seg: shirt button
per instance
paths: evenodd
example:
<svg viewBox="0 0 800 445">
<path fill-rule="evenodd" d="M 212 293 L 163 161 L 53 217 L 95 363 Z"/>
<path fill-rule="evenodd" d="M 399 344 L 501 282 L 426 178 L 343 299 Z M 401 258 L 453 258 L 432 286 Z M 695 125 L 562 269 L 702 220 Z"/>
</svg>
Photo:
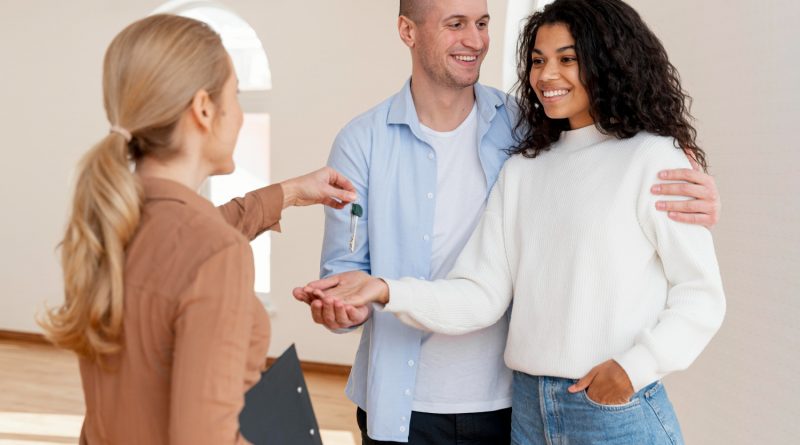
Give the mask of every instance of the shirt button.
<svg viewBox="0 0 800 445">
<path fill-rule="evenodd" d="M 429 241 L 430 238 L 429 235 L 424 235 L 423 238 L 424 241 Z"/>
<path fill-rule="evenodd" d="M 436 157 L 435 156 L 433 152 L 431 152 L 428 154 L 428 158 L 432 160 Z"/>
<path fill-rule="evenodd" d="M 429 199 L 433 199 L 434 195 L 434 194 L 430 192 L 428 193 L 427 194 L 427 198 Z"/>
<path fill-rule="evenodd" d="M 404 392 L 404 393 L 406 396 L 410 396 L 411 395 L 411 391 L 410 389 L 406 389 Z"/>
<path fill-rule="evenodd" d="M 403 426 L 400 427 L 400 432 L 405 432 L 406 430 L 407 429 Z"/>
<path fill-rule="evenodd" d="M 415 366 L 414 365 L 414 361 L 413 360 L 409 360 L 408 362 L 408 366 L 411 367 Z"/>
</svg>

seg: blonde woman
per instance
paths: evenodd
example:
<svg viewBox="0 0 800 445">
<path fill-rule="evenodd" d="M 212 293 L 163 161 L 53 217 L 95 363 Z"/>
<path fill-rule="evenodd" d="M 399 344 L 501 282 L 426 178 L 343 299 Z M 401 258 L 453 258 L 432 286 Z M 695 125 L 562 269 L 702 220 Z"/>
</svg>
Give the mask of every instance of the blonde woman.
<svg viewBox="0 0 800 445">
<path fill-rule="evenodd" d="M 65 285 L 65 305 L 49 313 L 44 325 L 53 343 L 78 353 L 87 411 L 80 443 L 97 444 L 232 444 L 245 442 L 237 430 L 244 392 L 258 380 L 268 345 L 270 327 L 266 312 L 253 294 L 254 268 L 248 241 L 266 230 L 277 227 L 283 207 L 321 203 L 339 208 L 356 198 L 351 183 L 332 170 L 324 169 L 255 191 L 218 208 L 195 192 L 208 176 L 233 172 L 232 154 L 242 121 L 233 66 L 217 34 L 201 22 L 176 16 L 155 15 L 131 24 L 113 40 L 105 56 L 103 82 L 105 107 L 111 127 L 109 134 L 87 153 L 80 166 L 71 216 L 61 248 Z"/>
</svg>

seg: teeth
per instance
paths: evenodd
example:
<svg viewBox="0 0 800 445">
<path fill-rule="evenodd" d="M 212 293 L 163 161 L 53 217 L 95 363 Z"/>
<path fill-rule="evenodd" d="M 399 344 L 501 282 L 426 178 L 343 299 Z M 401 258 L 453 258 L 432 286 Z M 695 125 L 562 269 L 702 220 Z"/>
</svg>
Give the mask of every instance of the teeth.
<svg viewBox="0 0 800 445">
<path fill-rule="evenodd" d="M 456 56 L 454 57 L 458 60 L 469 62 L 475 61 L 477 58 L 477 56 Z"/>
<path fill-rule="evenodd" d="M 548 98 L 553 97 L 566 95 L 568 92 L 568 90 L 562 90 L 555 90 L 543 91 L 543 95 Z"/>
</svg>

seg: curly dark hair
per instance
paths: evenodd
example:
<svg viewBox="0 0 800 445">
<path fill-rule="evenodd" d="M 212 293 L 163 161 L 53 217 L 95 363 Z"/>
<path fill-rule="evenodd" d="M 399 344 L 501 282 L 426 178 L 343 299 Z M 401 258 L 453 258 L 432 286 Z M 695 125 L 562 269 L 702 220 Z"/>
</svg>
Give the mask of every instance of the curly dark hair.
<svg viewBox="0 0 800 445">
<path fill-rule="evenodd" d="M 509 154 L 521 154 L 527 157 L 535 157 L 547 150 L 559 139 L 561 132 L 570 129 L 568 119 L 548 119 L 529 79 L 532 67 L 532 53 L 538 31 L 542 25 L 565 24 L 574 38 L 581 79 L 590 99 L 590 114 L 599 130 L 621 139 L 632 137 L 641 131 L 674 138 L 676 147 L 684 149 L 705 171 L 707 164 L 704 151 L 696 144 L 696 133 L 689 110 L 691 99 L 682 88 L 677 70 L 669 61 L 665 48 L 633 8 L 619 0 L 558 0 L 529 16 L 518 43 L 518 79 L 515 87 L 520 113 L 515 128 L 518 143 L 509 150 Z"/>
</svg>

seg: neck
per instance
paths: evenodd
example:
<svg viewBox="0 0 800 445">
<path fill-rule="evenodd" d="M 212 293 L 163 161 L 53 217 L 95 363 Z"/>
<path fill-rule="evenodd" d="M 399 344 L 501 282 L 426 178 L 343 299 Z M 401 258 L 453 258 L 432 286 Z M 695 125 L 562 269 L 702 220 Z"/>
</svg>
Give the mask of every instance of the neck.
<svg viewBox="0 0 800 445">
<path fill-rule="evenodd" d="M 170 180 L 180 183 L 193 190 L 197 191 L 208 176 L 208 172 L 200 164 L 199 159 L 195 159 L 179 155 L 178 157 L 162 160 L 151 156 L 147 156 L 136 162 L 136 174 L 142 177 L 150 177 Z"/>
<path fill-rule="evenodd" d="M 411 93 L 420 123 L 436 131 L 450 131 L 458 127 L 469 114 L 475 103 L 474 87 L 455 88 L 445 87 L 434 83 L 424 75 L 420 75 L 412 74 Z"/>
</svg>

